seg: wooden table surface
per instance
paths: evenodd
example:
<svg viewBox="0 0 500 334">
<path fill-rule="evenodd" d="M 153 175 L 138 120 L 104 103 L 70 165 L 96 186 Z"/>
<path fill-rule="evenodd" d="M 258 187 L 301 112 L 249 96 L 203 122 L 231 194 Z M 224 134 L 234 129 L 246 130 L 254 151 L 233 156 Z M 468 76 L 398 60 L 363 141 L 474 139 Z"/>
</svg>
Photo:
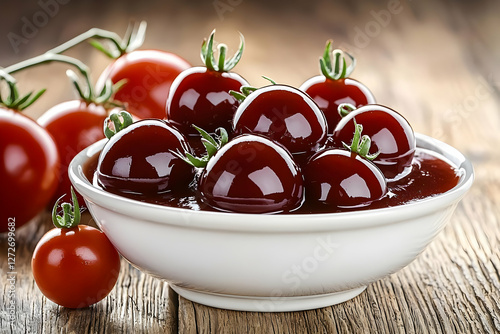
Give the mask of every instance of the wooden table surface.
<svg viewBox="0 0 500 334">
<path fill-rule="evenodd" d="M 288 1 L 283 6 L 279 2 L 239 0 L 193 1 L 188 2 L 158 1 L 131 2 L 117 1 L 46 1 L 53 4 L 48 20 L 29 36 L 23 35 L 23 25 L 45 10 L 40 1 L 33 1 L 8 3 L 0 14 L 0 65 L 5 66 L 38 54 L 94 26 L 123 33 L 130 18 L 146 19 L 149 24 L 145 48 L 160 48 L 178 53 L 194 64 L 199 64 L 198 52 L 201 41 L 215 26 L 219 38 L 236 47 L 238 29 L 246 36 L 247 47 L 241 63 L 235 69 L 254 85 L 264 85 L 263 74 L 279 82 L 297 85 L 318 72 L 318 58 L 327 39 L 332 38 L 337 45 L 348 49 L 357 57 L 358 65 L 352 76 L 369 86 L 379 102 L 394 108 L 406 116 L 416 131 L 438 138 L 456 147 L 474 162 L 476 177 L 473 187 L 459 205 L 447 227 L 415 261 L 402 270 L 370 285 L 361 295 L 342 304 L 304 312 L 266 313 L 239 312 L 217 309 L 197 304 L 178 296 L 166 283 L 141 272 L 124 261 L 116 287 L 102 302 L 83 310 L 72 310 L 59 307 L 43 297 L 33 280 L 30 264 L 32 252 L 38 240 L 51 227 L 49 214 L 43 212 L 36 220 L 16 231 L 15 323 L 7 320 L 7 236 L 0 236 L 0 332 L 27 333 L 157 333 L 161 332 L 204 333 L 500 333 L 500 156 L 500 93 L 500 1 L 490 1 L 360 1 L 338 3 L 331 1 Z M 48 93 L 26 113 L 35 118 L 52 105 L 74 97 L 61 65 L 49 65 L 17 74 L 22 91 L 47 87 Z M 68 53 L 80 58 L 92 68 L 96 77 L 109 61 L 86 45 Z M 13 34 L 25 37 L 23 43 L 15 45 L 9 37 Z M 83 221 L 92 224 L 92 218 L 86 213 Z"/>
</svg>

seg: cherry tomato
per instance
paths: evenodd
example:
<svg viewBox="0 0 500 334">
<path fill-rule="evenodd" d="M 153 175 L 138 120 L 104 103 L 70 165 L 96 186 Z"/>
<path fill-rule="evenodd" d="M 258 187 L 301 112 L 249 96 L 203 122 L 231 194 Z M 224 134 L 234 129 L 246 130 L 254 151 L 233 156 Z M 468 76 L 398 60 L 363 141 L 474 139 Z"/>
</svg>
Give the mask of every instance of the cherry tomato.
<svg viewBox="0 0 500 334">
<path fill-rule="evenodd" d="M 120 268 L 120 258 L 114 247 L 109 240 L 101 231 L 89 226 L 79 225 L 79 226 L 67 229 L 54 228 L 45 234 L 39 242 L 34 251 L 32 261 L 33 274 L 38 287 L 46 297 L 59 305 L 71 308 L 82 308 L 94 304 L 107 296 L 116 283 Z"/>
<path fill-rule="evenodd" d="M 336 80 L 332 80 L 322 75 L 311 78 L 299 88 L 303 90 L 316 102 L 327 118 L 329 133 L 332 133 L 335 127 L 342 118 L 338 112 L 338 106 L 343 103 L 348 103 L 357 107 L 376 102 L 372 94 L 365 85 L 354 79 L 350 78 L 344 78 Z"/>
<path fill-rule="evenodd" d="M 47 232 L 38 243 L 33 253 L 32 260 L 32 270 L 35 281 L 42 293 L 49 299 L 59 305 L 70 308 L 83 308 L 98 302 L 108 295 L 116 283 L 120 269 L 120 256 L 112 244 L 103 232 L 93 227 L 78 224 L 80 220 L 80 211 L 75 193 L 71 188 L 74 207 L 68 203 L 62 203 L 63 216 L 57 216 L 56 210 L 60 201 L 54 205 L 53 218 L 55 228 Z"/>
<path fill-rule="evenodd" d="M 193 67 L 181 73 L 172 85 L 170 94 L 167 104 L 167 118 L 171 123 L 177 127 L 186 135 L 197 135 L 196 130 L 191 126 L 194 124 L 209 132 L 214 132 L 218 127 L 231 128 L 231 121 L 239 103 L 229 92 L 232 90 L 239 91 L 242 85 L 249 85 L 245 80 L 235 73 L 211 71 L 204 67 Z"/>
<path fill-rule="evenodd" d="M 387 193 L 387 185 L 383 174 L 374 164 L 355 153 L 339 149 L 328 149 L 315 154 L 304 169 L 304 175 L 306 191 L 306 200 L 314 205 L 327 206 L 331 208 L 358 208 L 368 205 L 374 201 L 379 199 Z"/>
<path fill-rule="evenodd" d="M 239 91 L 242 86 L 248 86 L 248 82 L 238 74 L 229 72 L 237 64 L 243 53 L 244 41 L 241 35 L 240 48 L 232 58 L 227 60 L 225 58 L 227 46 L 221 43 L 218 47 L 219 51 L 219 59 L 216 64 L 213 47 L 215 30 L 202 45 L 201 55 L 205 66 L 199 66 L 188 69 L 181 73 L 172 84 L 166 106 L 167 119 L 186 136 L 199 136 L 199 132 L 191 125 L 195 125 L 212 134 L 217 128 L 222 127 L 226 129 L 230 129 L 233 116 L 239 104 L 237 99 L 230 94 L 230 90 Z"/>
<path fill-rule="evenodd" d="M 412 163 L 416 148 L 416 139 L 412 128 L 409 123 L 401 114 L 390 108 L 380 105 L 366 105 L 352 111 L 341 120 L 333 132 L 332 139 L 333 146 L 338 147 L 342 147 L 343 143 L 350 144 L 355 128 L 355 123 L 362 125 L 364 133 L 370 137 L 372 145 L 369 153 L 374 153 L 378 152 L 380 154 L 373 161 L 390 181 L 396 180 L 406 175 L 411 171 Z"/>
<path fill-rule="evenodd" d="M 182 134 L 162 120 L 154 119 L 137 121 L 111 137 L 104 147 L 100 155 L 97 168 L 98 182 L 106 190 L 120 193 L 153 194 L 185 189 L 194 178 L 194 169 L 184 162 L 176 153 L 190 151 L 189 145 Z"/>
<path fill-rule="evenodd" d="M 372 93 L 365 85 L 358 81 L 348 77 L 354 69 L 355 65 L 355 59 L 350 55 L 340 50 L 334 50 L 332 53 L 332 42 L 328 41 L 326 45 L 323 57 L 320 60 L 320 67 L 322 74 L 311 78 L 302 84 L 299 88 L 309 95 L 314 100 L 325 115 L 328 125 L 329 135 L 333 132 L 341 117 L 338 111 L 338 106 L 343 103 L 348 103 L 358 107 L 363 105 L 375 103 L 375 99 Z M 351 65 L 346 67 L 345 55 L 351 58 Z"/>
<path fill-rule="evenodd" d="M 235 138 L 222 147 L 208 162 L 200 177 L 198 189 L 204 202 L 217 210 L 245 213 L 268 213 L 289 212 L 299 208 L 303 201 L 303 179 L 300 170 L 293 160 L 291 155 L 285 147 L 262 136 L 245 134 Z"/>
<path fill-rule="evenodd" d="M 8 221 L 15 220 L 16 228 L 29 221 L 45 208 L 51 199 L 58 185 L 59 168 L 59 157 L 55 143 L 47 131 L 40 126 L 35 121 L 15 111 L 0 106 L 0 178 L 1 182 L 0 193 L 0 233 L 8 230 Z"/>
<path fill-rule="evenodd" d="M 52 202 L 66 193 L 71 185 L 67 172 L 69 164 L 76 154 L 88 146 L 104 138 L 103 127 L 104 121 L 108 115 L 108 110 L 101 105 L 93 103 L 88 103 L 81 100 L 73 100 L 58 104 L 43 114 L 37 121 L 42 126 L 51 134 L 54 139 L 59 153 L 61 165 L 59 177 L 59 185 Z M 67 194 L 66 201 L 69 201 L 69 194 Z"/>
<path fill-rule="evenodd" d="M 371 138 L 367 135 L 361 136 L 363 125 L 355 124 L 354 134 L 349 147 L 346 143 L 345 149 L 327 149 L 319 152 L 312 156 L 304 169 L 304 176 L 306 187 L 306 198 L 309 203 L 334 209 L 358 208 L 367 206 L 373 202 L 382 198 L 387 192 L 387 182 L 382 171 L 370 161 L 375 159 L 379 153 L 370 154 Z"/>
<path fill-rule="evenodd" d="M 165 118 L 165 107 L 171 84 L 177 76 L 179 74 L 191 66 L 188 62 L 179 56 L 169 52 L 158 50 L 136 50 L 125 54 L 118 58 L 106 68 L 100 76 L 97 85 L 98 90 L 103 87 L 106 79 L 110 78 L 114 84 L 122 80 L 126 80 L 125 84 L 115 93 L 114 98 L 127 104 L 127 109 L 130 113 L 139 118 Z"/>
<path fill-rule="evenodd" d="M 275 84 L 258 89 L 250 94 L 240 105 L 233 118 L 233 129 L 236 134 L 249 133 L 261 134 L 284 145 L 292 154 L 313 153 L 325 144 L 327 136 L 327 127 L 324 115 L 311 98 L 298 89 L 285 85 Z"/>
</svg>

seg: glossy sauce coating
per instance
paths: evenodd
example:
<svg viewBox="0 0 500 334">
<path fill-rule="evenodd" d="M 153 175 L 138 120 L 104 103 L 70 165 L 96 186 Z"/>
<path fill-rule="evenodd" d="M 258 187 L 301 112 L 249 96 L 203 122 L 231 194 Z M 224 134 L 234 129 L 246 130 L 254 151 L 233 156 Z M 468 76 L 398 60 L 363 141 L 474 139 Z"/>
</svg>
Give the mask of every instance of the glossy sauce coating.
<svg viewBox="0 0 500 334">
<path fill-rule="evenodd" d="M 423 150 L 417 150 L 411 168 L 411 172 L 405 177 L 397 181 L 388 183 L 388 191 L 386 195 L 379 200 L 373 202 L 366 206 L 358 208 L 329 210 L 323 207 L 309 203 L 301 208 L 300 213 L 319 213 L 374 209 L 402 205 L 444 193 L 457 185 L 460 178 L 460 171 L 435 155 L 431 152 Z"/>
<path fill-rule="evenodd" d="M 410 173 L 404 178 L 395 182 L 389 182 L 387 194 L 379 200 L 373 202 L 366 206 L 359 208 L 350 208 L 328 209 L 323 205 L 312 205 L 309 203 L 305 203 L 297 210 L 292 213 L 297 214 L 303 214 L 337 212 L 372 209 L 397 206 L 416 201 L 441 194 L 451 189 L 457 185 L 460 178 L 460 171 L 456 168 L 432 153 L 425 150 L 418 149 L 415 154 Z M 175 196 L 171 193 L 166 193 L 153 196 L 145 196 L 134 194 L 120 194 L 131 198 L 150 203 L 194 210 L 206 210 L 213 211 L 214 209 L 200 201 L 197 193 L 195 187 L 181 189 L 181 192 L 176 192 Z M 84 171 L 86 176 L 95 186 L 99 187 L 95 181 L 95 172 L 99 153 L 88 159 L 84 167 Z"/>
</svg>

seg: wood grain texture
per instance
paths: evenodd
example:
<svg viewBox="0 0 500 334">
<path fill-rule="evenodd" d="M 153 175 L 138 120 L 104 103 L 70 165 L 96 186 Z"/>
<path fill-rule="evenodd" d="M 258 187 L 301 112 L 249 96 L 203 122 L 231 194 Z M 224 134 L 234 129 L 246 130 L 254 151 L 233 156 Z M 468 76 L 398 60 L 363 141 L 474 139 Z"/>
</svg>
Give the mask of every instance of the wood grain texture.
<svg viewBox="0 0 500 334">
<path fill-rule="evenodd" d="M 30 260 L 35 244 L 50 227 L 50 216 L 45 212 L 35 221 L 16 231 L 16 257 L 15 322 L 8 322 L 7 237 L 0 235 L 0 333 L 29 333 L 377 333 L 500 333 L 500 156 L 497 146 L 500 141 L 500 42 L 498 38 L 500 5 L 498 1 L 459 2 L 448 0 L 426 3 L 422 1 L 355 1 L 339 3 L 325 0 L 306 2 L 291 0 L 285 8 L 271 1 L 232 1 L 232 9 L 220 14 L 211 2 L 147 1 L 147 7 L 121 1 L 91 1 L 61 5 L 57 14 L 15 53 L 7 38 L 0 41 L 0 60 L 4 66 L 44 51 L 93 26 L 123 32 L 130 17 L 149 20 L 149 30 L 145 47 L 156 47 L 177 52 L 194 64 L 199 64 L 198 55 L 199 42 L 216 26 L 220 38 L 237 44 L 236 29 L 244 32 L 247 43 L 246 53 L 236 70 L 256 86 L 266 84 L 260 75 L 266 75 L 280 82 L 299 85 L 307 78 L 317 73 L 317 61 L 326 39 L 333 38 L 336 43 L 347 47 L 357 57 L 358 65 L 352 76 L 370 87 L 380 103 L 393 107 L 407 117 L 416 131 L 438 138 L 458 148 L 472 160 L 476 174 L 475 184 L 458 206 L 449 224 L 419 257 L 406 268 L 371 285 L 359 296 L 342 304 L 305 312 L 258 313 L 221 310 L 194 303 L 179 296 L 163 282 L 137 270 L 123 260 L 118 282 L 111 294 L 98 304 L 83 310 L 70 310 L 59 307 L 42 296 L 32 278 Z M 54 104 L 74 97 L 64 81 L 64 67 L 52 65 L 19 74 L 18 79 L 26 90 L 41 88 L 50 83 L 49 91 L 36 108 L 27 111 L 34 118 Z M 21 31 L 23 17 L 29 18 L 40 9 L 35 0 L 25 7 L 11 6 L 8 17 L 0 23 L 0 35 Z M 85 46 L 81 46 L 71 53 L 86 62 L 97 74 L 110 62 Z M 397 8 L 396 13 L 379 18 L 391 8 Z M 85 220 L 92 224 L 90 215 L 85 214 Z"/>
</svg>

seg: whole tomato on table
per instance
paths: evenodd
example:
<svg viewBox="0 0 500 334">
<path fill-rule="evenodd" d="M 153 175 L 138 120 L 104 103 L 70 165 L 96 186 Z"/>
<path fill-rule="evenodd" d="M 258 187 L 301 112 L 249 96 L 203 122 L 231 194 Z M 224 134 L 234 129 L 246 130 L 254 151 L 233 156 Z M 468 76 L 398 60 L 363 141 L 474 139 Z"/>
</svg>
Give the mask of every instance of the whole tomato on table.
<svg viewBox="0 0 500 334">
<path fill-rule="evenodd" d="M 32 219 L 45 208 L 57 188 L 59 171 L 59 155 L 55 144 L 48 132 L 30 118 L 19 112 L 29 106 L 42 92 L 31 98 L 31 94 L 23 97 L 19 96 L 14 79 L 9 75 L 0 71 L 0 76 L 8 83 L 10 92 L 7 97 L 0 96 L 0 233 L 8 231 L 8 221 L 15 221 L 16 227 L 19 227 Z"/>
<path fill-rule="evenodd" d="M 80 210 L 76 196 L 71 187 L 73 206 L 69 203 L 63 203 L 61 207 L 63 212 L 61 216 L 56 215 L 59 201 L 55 204 L 53 211 L 53 222 L 56 227 L 45 234 L 38 243 L 33 253 L 32 260 L 32 269 L 35 282 L 43 294 L 49 299 L 59 305 L 70 308 L 83 308 L 98 302 L 108 295 L 116 283 L 120 269 L 120 256 L 112 244 L 103 232 L 90 226 L 78 225 L 80 220 Z"/>
</svg>

